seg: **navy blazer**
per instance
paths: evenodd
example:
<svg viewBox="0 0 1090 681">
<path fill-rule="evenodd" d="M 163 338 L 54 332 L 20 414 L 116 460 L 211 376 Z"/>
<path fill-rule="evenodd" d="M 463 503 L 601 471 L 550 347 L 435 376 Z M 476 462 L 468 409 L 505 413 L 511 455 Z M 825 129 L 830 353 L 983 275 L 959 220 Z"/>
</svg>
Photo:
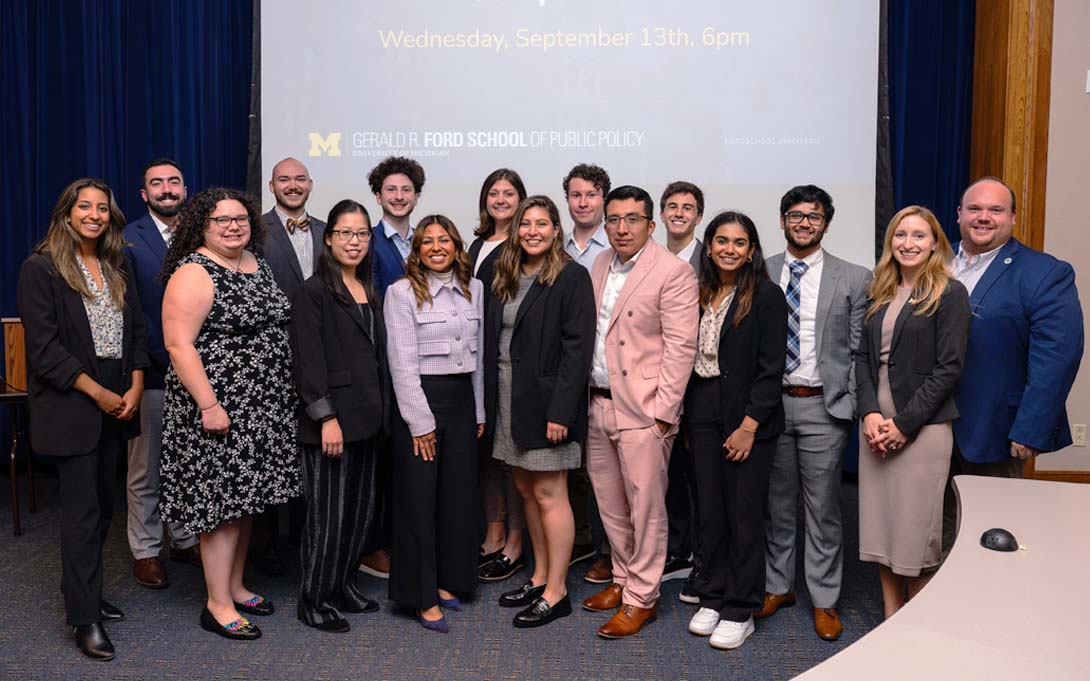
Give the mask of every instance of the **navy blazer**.
<svg viewBox="0 0 1090 681">
<path fill-rule="evenodd" d="M 964 372 L 955 394 L 961 417 L 953 423 L 956 444 L 964 458 L 977 463 L 1009 460 L 1011 440 L 1049 453 L 1072 444 L 1065 404 L 1082 357 L 1084 338 L 1083 318 L 1071 265 L 1011 239 L 1001 248 L 973 290 L 969 303 L 972 314 Z"/>
<path fill-rule="evenodd" d="M 91 329 L 81 294 L 70 287 L 60 276 L 47 254 L 33 254 L 24 262 L 19 275 L 16 298 L 25 331 L 29 414 L 29 430 L 32 448 L 37 454 L 53 456 L 85 455 L 96 447 L 101 433 L 103 413 L 92 399 L 72 387 L 79 375 L 84 372 L 93 380 L 99 381 L 98 366 Z M 131 273 L 125 267 L 122 273 L 126 280 L 125 305 L 123 312 L 122 391 L 129 390 L 133 370 L 148 368 L 145 321 Z M 135 417 L 121 424 L 122 436 L 129 440 L 139 434 L 139 417 Z"/>
<path fill-rule="evenodd" d="M 388 287 L 404 275 L 404 262 L 399 251 L 391 238 L 386 235 L 384 223 L 380 220 L 374 227 L 371 245 L 375 289 L 380 300 L 385 300 L 385 292 Z"/>
<path fill-rule="evenodd" d="M 143 312 L 147 331 L 147 349 L 150 362 L 145 375 L 145 389 L 164 390 L 166 372 L 170 364 L 170 359 L 164 345 L 162 322 L 162 302 L 164 287 L 158 278 L 165 259 L 167 245 L 149 213 L 125 226 L 124 237 L 126 242 L 124 253 L 129 269 L 133 276 Z"/>
<path fill-rule="evenodd" d="M 937 310 L 929 316 L 915 314 L 920 305 L 906 302 L 895 321 L 887 364 L 890 387 L 896 412 L 892 420 L 903 435 L 913 439 L 924 425 L 947 422 L 959 416 L 953 390 L 963 370 L 969 323 L 968 293 L 959 281 L 951 279 L 942 295 Z M 858 391 L 858 409 L 860 417 L 873 412 L 881 413 L 877 396 L 883 323 L 888 305 L 867 320 L 857 354 L 855 371 Z"/>
<path fill-rule="evenodd" d="M 276 282 L 289 300 L 293 299 L 295 293 L 308 277 L 304 277 L 299 261 L 285 227 L 274 208 L 263 216 L 266 232 L 261 249 L 261 254 L 269 265 Z M 326 226 L 325 222 L 308 215 L 310 219 L 309 233 L 312 239 L 313 249 L 313 261 L 316 269 L 318 259 L 324 248 L 323 234 Z"/>
</svg>

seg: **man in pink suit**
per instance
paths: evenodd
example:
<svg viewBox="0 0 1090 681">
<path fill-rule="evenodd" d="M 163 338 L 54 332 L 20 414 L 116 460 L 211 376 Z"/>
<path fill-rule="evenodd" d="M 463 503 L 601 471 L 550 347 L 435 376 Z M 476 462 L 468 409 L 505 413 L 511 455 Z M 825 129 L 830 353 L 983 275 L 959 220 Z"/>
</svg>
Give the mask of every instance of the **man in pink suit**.
<svg viewBox="0 0 1090 681">
<path fill-rule="evenodd" d="M 613 583 L 584 602 L 584 608 L 600 612 L 620 608 L 598 632 L 603 638 L 619 638 L 635 634 L 654 618 L 667 547 L 668 524 L 665 503 L 669 457 L 678 426 L 683 396 L 694 363 L 699 320 L 697 283 L 691 267 L 651 240 L 653 200 L 642 188 L 625 186 L 613 189 L 606 197 L 606 229 L 611 247 L 596 257 L 592 270 L 598 317 L 590 384 L 589 432 L 586 445 L 587 466 L 613 555 Z"/>
</svg>

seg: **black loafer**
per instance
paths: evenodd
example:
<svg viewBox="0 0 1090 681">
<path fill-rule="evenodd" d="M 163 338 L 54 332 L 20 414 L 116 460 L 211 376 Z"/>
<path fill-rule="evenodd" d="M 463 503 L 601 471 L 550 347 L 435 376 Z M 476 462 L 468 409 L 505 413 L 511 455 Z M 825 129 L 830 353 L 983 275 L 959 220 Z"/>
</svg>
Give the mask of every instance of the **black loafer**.
<svg viewBox="0 0 1090 681">
<path fill-rule="evenodd" d="M 206 630 L 217 634 L 225 638 L 233 640 L 253 640 L 261 637 L 261 630 L 243 617 L 225 626 L 219 623 L 208 609 L 204 608 L 201 613 L 200 618 L 201 627 Z"/>
<path fill-rule="evenodd" d="M 545 585 L 533 586 L 532 582 L 529 581 L 517 589 L 503 593 L 498 600 L 501 607 L 523 607 L 528 605 L 540 597 L 544 593 Z"/>
<path fill-rule="evenodd" d="M 90 659 L 101 661 L 107 661 L 113 659 L 115 655 L 115 650 L 101 622 L 92 623 L 73 627 L 76 643 L 82 654 Z"/>
<path fill-rule="evenodd" d="M 560 618 L 568 616 L 573 612 L 569 598 L 566 594 L 557 604 L 552 606 L 543 598 L 538 598 L 528 607 L 514 616 L 513 625 L 518 628 L 528 628 L 542 626 Z"/>
<path fill-rule="evenodd" d="M 492 562 L 479 570 L 479 581 L 486 583 L 502 581 L 507 579 L 517 572 L 525 567 L 526 563 L 525 556 L 521 555 L 513 561 L 505 555 L 501 554 Z"/>
<path fill-rule="evenodd" d="M 479 547 L 478 556 L 478 568 L 483 568 L 490 564 L 502 554 L 504 546 L 499 549 L 491 553 L 486 553 L 481 549 Z"/>
<path fill-rule="evenodd" d="M 120 609 L 104 600 L 100 600 L 100 617 L 103 622 L 117 622 L 125 619 L 125 615 Z"/>
<path fill-rule="evenodd" d="M 351 630 L 349 622 L 344 619 L 335 619 L 330 621 L 313 624 L 312 627 L 320 631 L 328 633 L 345 633 Z"/>
<path fill-rule="evenodd" d="M 258 616 L 267 616 L 272 615 L 275 611 L 275 607 L 272 601 L 266 599 L 260 596 L 256 596 L 244 602 L 234 602 L 235 607 L 239 612 Z"/>
<path fill-rule="evenodd" d="M 380 605 L 376 601 L 369 599 L 362 599 L 362 604 L 357 606 L 355 605 L 342 607 L 341 609 L 345 612 L 356 614 L 376 612 L 380 610 Z"/>
</svg>

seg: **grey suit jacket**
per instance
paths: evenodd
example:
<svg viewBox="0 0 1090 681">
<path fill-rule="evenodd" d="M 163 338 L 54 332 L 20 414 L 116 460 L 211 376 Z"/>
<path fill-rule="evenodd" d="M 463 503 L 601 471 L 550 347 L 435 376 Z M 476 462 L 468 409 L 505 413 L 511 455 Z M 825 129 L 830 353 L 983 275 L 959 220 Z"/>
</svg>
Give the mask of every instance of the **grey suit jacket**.
<svg viewBox="0 0 1090 681">
<path fill-rule="evenodd" d="M 262 254 L 272 270 L 275 281 L 290 300 L 294 298 L 295 293 L 305 280 L 295 251 L 290 240 L 285 227 L 274 208 L 263 215 L 266 231 L 265 238 L 261 248 Z M 324 247 L 323 238 L 326 223 L 310 215 L 310 226 L 309 231 L 313 245 L 313 257 L 315 266 Z"/>
<path fill-rule="evenodd" d="M 825 250 L 816 311 L 816 351 L 826 409 L 832 417 L 847 420 L 854 419 L 856 404 L 856 386 L 854 368 L 854 356 L 858 349 L 863 329 L 863 320 L 868 303 L 867 288 L 872 278 L 872 272 L 863 267 L 838 258 Z M 784 264 L 784 253 L 779 253 L 765 259 L 772 282 L 779 284 Z"/>
<path fill-rule="evenodd" d="M 689 262 L 699 283 L 701 269 L 701 265 L 704 251 L 704 247 L 700 239 L 695 238 L 696 245 L 690 257 Z"/>
</svg>

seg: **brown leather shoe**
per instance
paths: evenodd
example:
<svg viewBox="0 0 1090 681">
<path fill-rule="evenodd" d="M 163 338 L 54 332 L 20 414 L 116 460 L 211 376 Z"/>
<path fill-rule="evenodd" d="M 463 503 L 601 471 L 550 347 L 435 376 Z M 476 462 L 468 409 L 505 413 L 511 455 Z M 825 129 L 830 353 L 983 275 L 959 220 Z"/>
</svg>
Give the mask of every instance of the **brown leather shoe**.
<svg viewBox="0 0 1090 681">
<path fill-rule="evenodd" d="M 636 634 L 647 624 L 655 620 L 657 616 L 656 607 L 642 608 L 624 603 L 616 614 L 604 625 L 598 631 L 598 635 L 603 638 L 612 639 L 622 638 Z"/>
<path fill-rule="evenodd" d="M 762 608 L 754 614 L 755 619 L 761 619 L 769 617 L 781 608 L 793 607 L 796 603 L 796 596 L 795 592 L 791 592 L 784 595 L 771 594 L 766 592 L 764 599 Z"/>
<path fill-rule="evenodd" d="M 814 628 L 819 637 L 827 641 L 835 641 L 839 639 L 843 630 L 843 625 L 835 608 L 814 608 Z"/>
<path fill-rule="evenodd" d="M 200 545 L 199 543 L 183 549 L 171 547 L 169 553 L 171 560 L 188 564 L 199 568 L 203 568 L 203 564 L 201 558 Z"/>
<path fill-rule="evenodd" d="M 621 599 L 623 587 L 616 584 L 611 584 L 596 594 L 584 600 L 583 605 L 584 609 L 592 611 L 606 611 L 615 609 L 621 605 Z"/>
<path fill-rule="evenodd" d="M 359 566 L 359 570 L 376 577 L 388 579 L 390 570 L 390 555 L 387 549 L 383 548 L 368 555 L 363 558 Z"/>
<path fill-rule="evenodd" d="M 151 557 L 143 559 L 134 559 L 133 564 L 133 574 L 138 584 L 149 589 L 161 589 L 169 586 L 169 580 L 162 564 L 158 557 Z"/>
<path fill-rule="evenodd" d="M 584 581 L 595 584 L 607 584 L 611 582 L 613 576 L 611 558 L 607 556 L 597 559 L 588 570 L 584 577 Z"/>
</svg>

